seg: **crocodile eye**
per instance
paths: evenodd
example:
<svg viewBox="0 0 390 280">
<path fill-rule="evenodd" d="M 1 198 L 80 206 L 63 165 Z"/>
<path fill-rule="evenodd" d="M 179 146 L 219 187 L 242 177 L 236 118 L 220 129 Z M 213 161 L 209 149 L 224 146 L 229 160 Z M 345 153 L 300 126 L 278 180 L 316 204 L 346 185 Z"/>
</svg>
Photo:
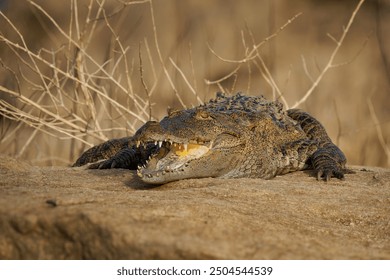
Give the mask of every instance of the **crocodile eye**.
<svg viewBox="0 0 390 280">
<path fill-rule="evenodd" d="M 196 113 L 196 118 L 203 120 L 213 119 L 210 116 L 210 115 L 207 111 L 203 110 L 198 110 Z"/>
<path fill-rule="evenodd" d="M 177 115 L 179 115 L 180 112 L 181 111 L 173 108 L 168 107 L 167 111 L 168 117 L 173 117 Z"/>
</svg>

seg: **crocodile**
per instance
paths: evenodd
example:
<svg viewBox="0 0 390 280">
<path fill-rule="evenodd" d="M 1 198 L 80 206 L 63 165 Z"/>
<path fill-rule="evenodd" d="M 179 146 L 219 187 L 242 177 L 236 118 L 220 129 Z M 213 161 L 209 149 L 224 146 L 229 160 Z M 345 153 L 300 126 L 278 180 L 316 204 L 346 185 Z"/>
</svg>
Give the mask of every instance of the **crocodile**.
<svg viewBox="0 0 390 280">
<path fill-rule="evenodd" d="M 189 109 L 171 110 L 160 122 L 149 121 L 139 128 L 133 136 L 110 140 L 87 150 L 76 161 L 73 166 L 80 166 L 88 164 L 91 169 L 124 168 L 136 170 L 141 180 L 149 184 L 161 184 L 182 179 L 210 177 L 229 178 L 257 178 L 270 179 L 290 172 L 307 169 L 314 169 L 317 179 L 327 181 L 333 177 L 344 180 L 346 158 L 341 150 L 332 142 L 325 129 L 318 120 L 307 113 L 298 109 L 284 110 L 281 102 L 268 100 L 262 96 L 247 96 L 241 93 L 230 96 L 218 92 L 215 98 L 204 104 Z"/>
</svg>

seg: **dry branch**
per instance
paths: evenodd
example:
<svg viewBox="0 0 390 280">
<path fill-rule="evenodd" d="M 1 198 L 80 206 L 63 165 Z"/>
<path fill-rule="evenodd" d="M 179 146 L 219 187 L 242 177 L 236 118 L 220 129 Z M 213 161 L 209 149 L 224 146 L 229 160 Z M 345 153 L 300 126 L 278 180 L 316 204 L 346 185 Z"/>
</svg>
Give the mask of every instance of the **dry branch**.
<svg viewBox="0 0 390 280">
<path fill-rule="evenodd" d="M 370 114 L 374 124 L 379 142 L 385 153 L 387 160 L 387 165 L 390 166 L 390 149 L 386 143 L 382 130 L 380 126 L 380 123 L 375 112 L 374 107 L 370 98 L 367 98 L 367 102 Z"/>
<path fill-rule="evenodd" d="M 0 17 L 5 21 L 5 26 L 8 30 L 7 34 L 12 32 L 17 36 L 14 40 L 11 36 L 0 33 L 0 40 L 5 47 L 9 49 L 16 59 L 13 63 L 18 64 L 18 71 L 13 70 L 2 62 L 1 66 L 13 76 L 17 88 L 10 88 L 6 85 L 1 85 L 0 90 L 2 97 L 7 95 L 8 99 L 0 99 L 0 114 L 6 118 L 15 121 L 18 125 L 10 130 L 11 135 L 16 135 L 16 131 L 22 131 L 24 126 L 33 127 L 33 133 L 18 150 L 21 156 L 39 133 L 49 135 L 58 139 L 71 139 L 88 146 L 108 139 L 107 132 L 120 131 L 127 131 L 125 123 L 133 133 L 140 122 L 144 123 L 147 119 L 148 113 L 145 100 L 134 93 L 130 78 L 131 74 L 127 54 L 128 49 L 123 46 L 111 25 L 106 14 L 105 1 L 90 0 L 85 17 L 81 17 L 78 0 L 70 1 L 70 13 L 68 31 L 40 5 L 31 0 L 27 2 L 34 8 L 32 10 L 46 30 L 50 30 L 50 37 L 66 41 L 58 49 L 50 50 L 43 48 L 33 51 L 25 40 L 24 35 L 8 17 L 0 10 Z M 113 54 L 117 57 L 110 57 L 101 63 L 88 49 L 99 27 L 107 28 L 115 39 L 115 45 L 120 51 Z M 123 71 L 126 75 L 126 81 L 122 83 Z M 108 121 L 112 124 L 108 129 L 104 123 Z M 5 143 L 9 137 L 3 137 L 0 142 Z M 125 6 L 133 5 L 128 2 Z M 126 100 L 122 102 L 119 98 Z"/>
<path fill-rule="evenodd" d="M 333 37 L 331 37 L 334 42 L 336 43 L 336 47 L 335 48 L 331 54 L 329 59 L 325 67 L 324 67 L 319 75 L 312 84 L 311 86 L 303 97 L 292 106 L 292 108 L 295 108 L 299 106 L 303 103 L 309 98 L 325 75 L 331 68 L 338 67 L 334 63 L 335 58 L 347 35 L 354 21 L 357 14 L 365 0 L 360 0 L 353 12 L 346 27 L 345 27 L 339 40 L 337 40 Z"/>
</svg>

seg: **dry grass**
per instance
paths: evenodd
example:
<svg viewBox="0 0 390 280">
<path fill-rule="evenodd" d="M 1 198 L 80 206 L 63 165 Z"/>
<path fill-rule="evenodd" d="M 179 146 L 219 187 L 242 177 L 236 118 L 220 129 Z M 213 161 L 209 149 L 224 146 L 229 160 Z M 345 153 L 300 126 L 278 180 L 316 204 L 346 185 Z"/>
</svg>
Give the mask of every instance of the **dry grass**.
<svg viewBox="0 0 390 280">
<path fill-rule="evenodd" d="M 242 91 L 282 100 L 286 107 L 301 107 L 310 112 L 322 121 L 333 138 L 346 153 L 350 163 L 390 167 L 389 142 L 390 133 L 389 92 L 386 59 L 387 50 L 381 34 L 370 35 L 375 28 L 383 33 L 390 28 L 390 22 L 370 3 L 347 1 L 341 3 L 310 1 L 294 6 L 288 0 L 277 6 L 273 1 L 248 1 L 245 6 L 236 1 L 219 2 L 177 1 L 74 0 L 55 3 L 39 0 L 33 0 L 18 5 L 11 3 L 1 15 L 1 69 L 0 98 L 0 153 L 28 159 L 37 164 L 70 164 L 86 148 L 110 138 L 133 134 L 148 119 L 160 119 L 165 113 L 167 107 L 190 107 L 209 99 L 218 90 L 229 92 Z M 332 13 L 332 20 L 326 17 Z"/>
</svg>

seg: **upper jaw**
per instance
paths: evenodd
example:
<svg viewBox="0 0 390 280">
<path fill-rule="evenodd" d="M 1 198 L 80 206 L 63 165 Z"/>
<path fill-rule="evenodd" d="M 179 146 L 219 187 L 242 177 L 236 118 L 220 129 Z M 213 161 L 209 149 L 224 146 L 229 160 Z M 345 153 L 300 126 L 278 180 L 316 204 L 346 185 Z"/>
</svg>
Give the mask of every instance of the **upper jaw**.
<svg viewBox="0 0 390 280">
<path fill-rule="evenodd" d="M 197 139 L 191 140 L 185 139 L 181 139 L 177 137 L 171 137 L 167 138 L 163 137 L 154 137 L 152 138 L 147 138 L 142 140 L 138 139 L 134 139 L 137 148 L 141 145 L 145 145 L 149 143 L 153 143 L 160 148 L 164 145 L 162 144 L 168 144 L 173 147 L 177 147 L 183 150 L 187 151 L 189 146 L 194 145 L 202 145 L 206 146 L 210 149 L 213 145 L 213 140 L 204 140 L 199 138 Z"/>
</svg>

